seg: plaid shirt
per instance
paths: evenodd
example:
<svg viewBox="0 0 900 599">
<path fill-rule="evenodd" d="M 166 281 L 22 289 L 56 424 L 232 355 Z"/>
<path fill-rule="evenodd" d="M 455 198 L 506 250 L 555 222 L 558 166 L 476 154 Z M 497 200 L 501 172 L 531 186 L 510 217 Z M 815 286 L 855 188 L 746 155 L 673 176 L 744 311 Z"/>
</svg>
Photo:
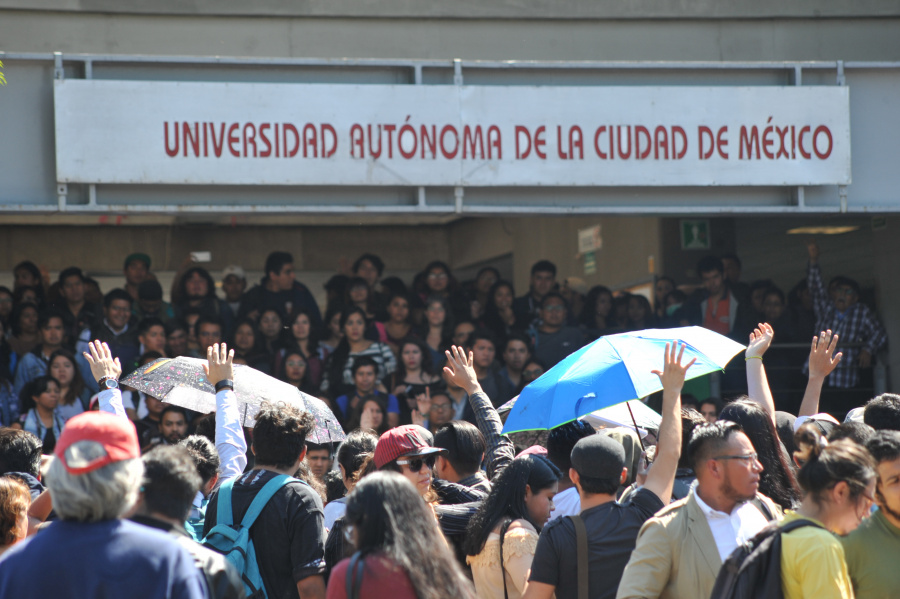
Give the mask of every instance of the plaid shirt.
<svg viewBox="0 0 900 599">
<path fill-rule="evenodd" d="M 877 351 L 887 343 L 887 335 L 883 326 L 867 306 L 858 302 L 843 312 L 839 312 L 830 299 L 823 281 L 818 264 L 810 264 L 808 270 L 808 285 L 817 322 L 815 331 L 830 329 L 839 336 L 839 348 L 844 354 L 843 359 L 827 379 L 828 386 L 842 388 L 851 388 L 857 386 L 859 381 L 858 360 L 861 349 L 865 349 L 874 356 Z M 861 344 L 863 348 L 857 347 L 845 347 L 844 344 Z"/>
</svg>

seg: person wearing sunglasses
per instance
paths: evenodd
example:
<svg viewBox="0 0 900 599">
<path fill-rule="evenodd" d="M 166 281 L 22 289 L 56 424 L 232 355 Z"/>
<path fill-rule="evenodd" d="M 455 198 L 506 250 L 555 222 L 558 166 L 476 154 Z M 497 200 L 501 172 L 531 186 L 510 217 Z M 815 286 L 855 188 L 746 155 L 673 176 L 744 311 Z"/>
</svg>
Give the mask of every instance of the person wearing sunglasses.
<svg viewBox="0 0 900 599">
<path fill-rule="evenodd" d="M 447 454 L 446 450 L 429 446 L 421 434 L 418 427 L 414 425 L 405 425 L 389 430 L 381 435 L 375 450 L 374 457 L 376 467 L 380 470 L 391 470 L 401 474 L 412 483 L 419 493 L 428 503 L 432 503 L 436 497 L 431 487 L 434 463 L 437 456 Z"/>
<path fill-rule="evenodd" d="M 798 473 L 798 481 L 803 491 L 803 497 L 799 509 L 786 514 L 783 525 L 802 518 L 812 524 L 782 534 L 781 574 L 784 599 L 797 599 L 806 597 L 827 598 L 853 598 L 854 594 L 841 541 L 834 535 L 845 535 L 855 530 L 870 513 L 875 500 L 876 474 L 874 461 L 865 448 L 848 439 L 828 443 L 814 424 L 803 424 L 795 435 L 796 450 L 795 457 L 803 464 Z"/>
<path fill-rule="evenodd" d="M 404 475 L 388 471 L 374 473 L 361 480 L 347 498 L 344 532 L 345 540 L 356 547 L 356 554 L 338 563 L 330 576 L 327 599 L 348 599 L 372 597 L 390 597 L 394 599 L 477 599 L 472 584 L 466 578 L 443 539 L 427 505 L 423 504 L 417 491 Z M 435 454 L 413 458 L 420 461 Z"/>
<path fill-rule="evenodd" d="M 442 531 L 451 543 L 459 545 L 467 529 L 469 521 L 478 509 L 486 493 L 444 481 L 440 481 L 441 496 L 448 498 L 442 504 L 433 479 L 433 472 L 437 455 L 446 456 L 447 450 L 431 446 L 425 438 L 426 429 L 416 425 L 403 425 L 386 431 L 379 439 L 374 454 L 375 467 L 380 471 L 393 471 L 399 473 L 412 483 L 423 500 L 430 505 L 437 518 Z"/>
</svg>

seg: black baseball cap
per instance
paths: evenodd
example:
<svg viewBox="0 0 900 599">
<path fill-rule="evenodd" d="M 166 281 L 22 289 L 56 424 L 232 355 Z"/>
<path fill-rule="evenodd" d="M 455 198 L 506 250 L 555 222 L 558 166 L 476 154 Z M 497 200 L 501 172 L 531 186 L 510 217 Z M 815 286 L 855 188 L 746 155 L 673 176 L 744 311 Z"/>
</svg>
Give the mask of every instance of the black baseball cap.
<svg viewBox="0 0 900 599">
<path fill-rule="evenodd" d="M 620 443 L 603 434 L 594 434 L 579 440 L 575 445 L 571 453 L 571 463 L 576 472 L 583 477 L 602 479 L 619 478 L 625 465 L 625 450 Z"/>
</svg>

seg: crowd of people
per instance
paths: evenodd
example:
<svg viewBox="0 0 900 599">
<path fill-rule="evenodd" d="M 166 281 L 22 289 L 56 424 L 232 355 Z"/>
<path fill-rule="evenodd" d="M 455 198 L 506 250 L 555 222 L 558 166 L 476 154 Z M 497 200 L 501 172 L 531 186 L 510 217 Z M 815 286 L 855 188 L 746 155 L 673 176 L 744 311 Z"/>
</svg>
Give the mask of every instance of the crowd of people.
<svg viewBox="0 0 900 599">
<path fill-rule="evenodd" d="M 104 293 L 77 267 L 65 268 L 54 283 L 30 261 L 16 266 L 14 290 L 0 289 L 0 551 L 0 594 L 26 593 L 37 596 L 428 598 L 707 597 L 719 589 L 728 563 L 757 536 L 782 526 L 779 586 L 788 597 L 889 597 L 900 581 L 887 561 L 900 546 L 900 396 L 885 394 L 859 402 L 860 375 L 888 339 L 855 281 L 839 276 L 824 284 L 817 245 L 809 244 L 807 277 L 787 296 L 769 281 L 743 284 L 736 256 L 706 257 L 697 264 L 701 284 L 692 287 L 661 276 L 652 299 L 557 277 L 555 265 L 543 259 L 532 266 L 528 291 L 520 297 L 494 267 L 482 268 L 473 281 L 460 283 L 445 263 L 432 261 L 410 284 L 385 274 L 382 259 L 368 253 L 327 282 L 325 311 L 295 275 L 291 254 L 270 253 L 260 282 L 249 289 L 243 267 L 230 265 L 221 275 L 222 298 L 209 271 L 191 263 L 177 274 L 167 302 L 146 254 L 131 254 L 124 263 L 125 286 Z M 659 359 L 661 421 L 657 429 L 600 428 L 578 419 L 539 436 L 501 434 L 508 400 L 567 356 L 600 336 L 640 329 L 699 325 L 748 344 L 740 373 L 746 376 L 746 396 L 727 400 L 681 394 L 691 363 L 673 343 Z M 241 427 L 232 364 L 252 366 L 327 402 L 347 435 L 341 444 L 313 444 L 313 416 L 275 397 L 260 410 L 251 429 Z M 151 361 L 182 356 L 202 358 L 217 397 L 215 414 L 199 414 L 118 383 Z M 798 408 L 789 410 L 763 362 L 781 372 L 786 365 L 769 350 L 777 339 L 813 342 L 801 360 L 788 364 L 807 387 Z M 37 554 L 69 549 L 50 577 Z M 850 399 L 825 407 L 826 392 Z"/>
</svg>

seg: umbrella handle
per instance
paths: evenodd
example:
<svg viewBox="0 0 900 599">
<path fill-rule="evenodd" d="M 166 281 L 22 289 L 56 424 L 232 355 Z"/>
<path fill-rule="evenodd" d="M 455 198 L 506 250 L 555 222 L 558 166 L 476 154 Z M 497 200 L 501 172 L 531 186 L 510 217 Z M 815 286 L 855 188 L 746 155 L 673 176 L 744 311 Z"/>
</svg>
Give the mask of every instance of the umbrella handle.
<svg viewBox="0 0 900 599">
<path fill-rule="evenodd" d="M 626 406 L 628 410 L 633 423 L 634 428 L 639 440 L 639 443 L 642 449 L 642 451 L 646 451 L 646 447 L 645 449 L 638 426 L 629 402 L 626 402 Z"/>
</svg>

